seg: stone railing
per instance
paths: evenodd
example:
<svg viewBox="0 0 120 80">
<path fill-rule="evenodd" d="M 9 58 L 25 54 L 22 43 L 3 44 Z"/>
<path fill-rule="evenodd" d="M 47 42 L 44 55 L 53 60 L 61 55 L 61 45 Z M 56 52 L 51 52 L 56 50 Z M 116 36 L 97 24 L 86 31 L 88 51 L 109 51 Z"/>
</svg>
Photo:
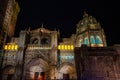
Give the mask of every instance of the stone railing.
<svg viewBox="0 0 120 80">
<path fill-rule="evenodd" d="M 49 45 L 42 45 L 32 44 L 28 44 L 27 50 L 28 49 L 34 50 L 37 49 L 51 49 L 51 46 Z"/>
</svg>

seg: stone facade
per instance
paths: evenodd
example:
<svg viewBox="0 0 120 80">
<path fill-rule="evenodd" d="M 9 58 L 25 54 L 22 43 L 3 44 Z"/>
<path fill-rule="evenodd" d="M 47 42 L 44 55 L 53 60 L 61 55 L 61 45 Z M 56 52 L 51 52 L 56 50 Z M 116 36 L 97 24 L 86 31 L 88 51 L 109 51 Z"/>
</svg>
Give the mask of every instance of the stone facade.
<svg viewBox="0 0 120 80">
<path fill-rule="evenodd" d="M 94 17 L 90 16 L 89 17 L 87 13 L 85 13 L 82 20 L 79 21 L 77 25 L 76 32 L 77 33 L 73 34 L 70 38 L 65 38 L 64 37 L 62 41 L 59 41 L 60 36 L 60 32 L 55 30 L 49 30 L 43 27 L 43 25 L 39 28 L 34 30 L 30 30 L 30 28 L 27 30 L 22 30 L 18 38 L 13 37 L 8 45 L 8 48 L 6 45 L 5 50 L 4 58 L 2 66 L 2 80 L 7 80 L 5 79 L 14 80 L 36 80 L 41 79 L 39 80 L 49 79 L 47 80 L 54 79 L 77 79 L 75 80 L 84 78 L 84 76 L 88 76 L 87 80 L 90 80 L 90 78 L 93 80 L 93 76 L 102 77 L 107 75 L 108 76 L 112 75 L 116 77 L 115 71 L 114 73 L 115 66 L 111 65 L 114 63 L 115 65 L 116 60 L 118 60 L 118 58 L 116 58 L 116 56 L 119 51 L 118 45 L 117 47 L 116 45 L 117 50 L 116 51 L 118 52 L 112 51 L 111 52 L 111 48 L 107 48 L 106 45 L 107 47 L 104 31 Z M 82 45 L 86 45 L 91 48 L 87 50 L 83 50 L 82 54 L 81 52 L 81 48 L 74 48 L 77 47 L 81 47 Z M 18 49 L 13 47 L 9 47 L 14 45 L 18 45 Z M 96 53 L 92 51 L 91 52 L 88 50 L 94 50 L 98 51 Z M 105 53 L 103 53 L 99 55 L 99 52 L 100 54 L 102 50 Z M 104 67 L 108 65 L 109 65 L 113 68 L 109 67 L 107 68 L 108 67 Z M 113 71 L 111 74 L 110 72 L 111 68 Z M 114 61 L 113 58 L 115 56 L 116 59 Z M 104 71 L 104 75 L 100 73 Z M 107 61 L 111 61 L 109 63 L 105 62 Z M 92 71 L 92 74 L 88 73 Z M 108 57 L 109 53 L 110 51 L 110 57 L 109 55 Z M 102 78 L 98 80 L 103 80 Z M 104 70 L 101 68 L 105 68 Z M 106 53 L 108 54 L 103 54 Z"/>
<path fill-rule="evenodd" d="M 115 46 L 109 47 L 98 47 L 100 48 L 94 47 L 90 47 L 84 46 L 80 48 L 75 48 L 75 58 L 77 73 L 77 79 L 82 80 L 119 80 L 120 78 L 120 68 L 119 64 L 120 58 L 119 52 L 117 52 L 118 48 L 119 48 L 120 51 L 120 47 L 118 47 L 116 48 Z"/>
</svg>

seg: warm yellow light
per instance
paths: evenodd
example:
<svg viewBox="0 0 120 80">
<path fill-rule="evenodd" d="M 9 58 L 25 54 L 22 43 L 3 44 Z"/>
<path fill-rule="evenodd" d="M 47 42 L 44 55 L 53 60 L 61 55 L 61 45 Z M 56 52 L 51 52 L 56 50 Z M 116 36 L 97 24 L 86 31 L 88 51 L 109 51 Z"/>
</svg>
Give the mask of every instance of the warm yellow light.
<svg viewBox="0 0 120 80">
<path fill-rule="evenodd" d="M 58 49 L 60 50 L 60 45 L 58 45 Z"/>
<path fill-rule="evenodd" d="M 11 50 L 14 50 L 14 45 L 12 45 Z"/>
<path fill-rule="evenodd" d="M 18 49 L 18 45 L 16 44 L 15 46 L 15 43 L 8 43 L 4 46 L 4 50 L 17 50 Z"/>
<path fill-rule="evenodd" d="M 64 46 L 63 44 L 61 49 L 64 50 Z"/>
<path fill-rule="evenodd" d="M 11 45 L 8 45 L 8 49 L 6 50 L 10 50 L 11 49 Z"/>
<path fill-rule="evenodd" d="M 6 45 L 5 45 L 4 48 L 6 51 L 8 46 Z"/>
<path fill-rule="evenodd" d="M 96 44 L 91 44 L 91 47 L 96 47 Z"/>
<path fill-rule="evenodd" d="M 65 50 L 67 50 L 67 45 L 65 45 Z"/>
<path fill-rule="evenodd" d="M 15 48 L 13 49 L 17 50 L 18 49 L 18 45 L 15 45 Z"/>
<path fill-rule="evenodd" d="M 99 47 L 103 47 L 103 44 L 98 44 Z"/>
<path fill-rule="evenodd" d="M 68 50 L 70 50 L 70 45 L 68 45 Z"/>
<path fill-rule="evenodd" d="M 74 48 L 74 46 L 72 45 L 58 45 L 58 49 L 61 50 L 73 50 Z"/>
<path fill-rule="evenodd" d="M 75 49 L 74 48 L 72 44 L 71 46 L 71 50 Z"/>
</svg>

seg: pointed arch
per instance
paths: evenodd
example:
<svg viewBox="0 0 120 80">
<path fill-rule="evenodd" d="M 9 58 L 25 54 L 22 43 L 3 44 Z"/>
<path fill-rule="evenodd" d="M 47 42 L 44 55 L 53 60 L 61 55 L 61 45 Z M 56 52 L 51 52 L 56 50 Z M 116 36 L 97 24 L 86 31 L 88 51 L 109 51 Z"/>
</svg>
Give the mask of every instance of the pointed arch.
<svg viewBox="0 0 120 80">
<path fill-rule="evenodd" d="M 12 65 L 8 65 L 6 66 L 1 70 L 3 70 L 2 77 L 3 75 L 2 80 L 12 80 L 15 72 L 15 67 Z"/>
<path fill-rule="evenodd" d="M 91 44 L 95 44 L 95 39 L 93 35 L 91 35 L 90 38 L 90 42 Z"/>
<path fill-rule="evenodd" d="M 102 44 L 102 40 L 101 40 L 100 36 L 97 35 L 96 38 L 96 44 Z"/>
<path fill-rule="evenodd" d="M 89 43 L 88 37 L 85 37 L 84 40 L 84 44 L 88 45 Z"/>
</svg>

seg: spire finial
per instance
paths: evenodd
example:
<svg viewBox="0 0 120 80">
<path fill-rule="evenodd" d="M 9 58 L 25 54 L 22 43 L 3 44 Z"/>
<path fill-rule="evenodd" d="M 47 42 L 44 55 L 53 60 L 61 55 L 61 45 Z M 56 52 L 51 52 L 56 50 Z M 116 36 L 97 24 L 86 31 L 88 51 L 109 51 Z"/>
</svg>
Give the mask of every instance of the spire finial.
<svg viewBox="0 0 120 80">
<path fill-rule="evenodd" d="M 42 22 L 41 28 L 44 28 L 42 27 L 44 26 Z"/>
<path fill-rule="evenodd" d="M 28 31 L 30 31 L 30 27 L 29 25 Z"/>
<path fill-rule="evenodd" d="M 86 11 L 84 11 L 84 13 L 83 17 L 88 17 L 88 15 Z"/>
<path fill-rule="evenodd" d="M 27 30 L 27 34 L 31 33 L 30 32 L 30 25 Z"/>
</svg>

